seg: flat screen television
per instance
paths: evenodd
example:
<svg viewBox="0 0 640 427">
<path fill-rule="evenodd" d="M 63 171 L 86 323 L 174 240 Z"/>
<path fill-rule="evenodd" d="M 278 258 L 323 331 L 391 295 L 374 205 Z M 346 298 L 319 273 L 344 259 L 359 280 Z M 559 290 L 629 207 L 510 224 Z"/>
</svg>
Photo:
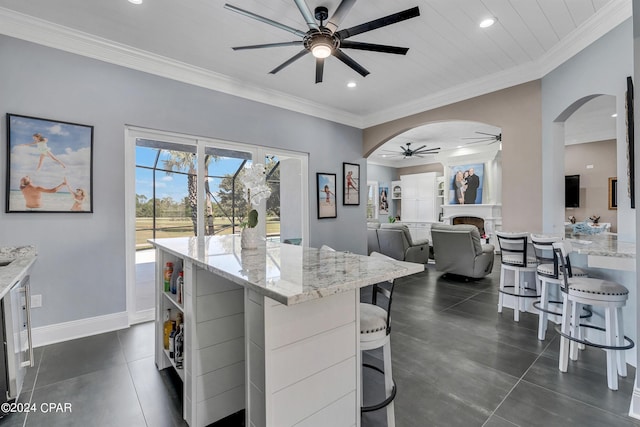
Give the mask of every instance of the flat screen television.
<svg viewBox="0 0 640 427">
<path fill-rule="evenodd" d="M 565 178 L 565 208 L 575 208 L 579 207 L 580 180 L 580 175 L 566 175 Z"/>
</svg>

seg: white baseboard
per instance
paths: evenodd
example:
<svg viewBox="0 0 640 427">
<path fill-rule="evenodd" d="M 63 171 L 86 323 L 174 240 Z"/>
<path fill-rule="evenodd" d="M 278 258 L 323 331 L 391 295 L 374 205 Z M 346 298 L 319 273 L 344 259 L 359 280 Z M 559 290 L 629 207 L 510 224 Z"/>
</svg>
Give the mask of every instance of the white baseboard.
<svg viewBox="0 0 640 427">
<path fill-rule="evenodd" d="M 630 408 L 629 415 L 631 417 L 638 419 L 640 419 L 640 390 L 636 386 L 633 391 Z"/>
<path fill-rule="evenodd" d="M 38 347 L 107 332 L 123 329 L 129 327 L 129 320 L 127 311 L 117 313 L 72 321 L 33 328 L 32 333 L 33 346 Z"/>
</svg>

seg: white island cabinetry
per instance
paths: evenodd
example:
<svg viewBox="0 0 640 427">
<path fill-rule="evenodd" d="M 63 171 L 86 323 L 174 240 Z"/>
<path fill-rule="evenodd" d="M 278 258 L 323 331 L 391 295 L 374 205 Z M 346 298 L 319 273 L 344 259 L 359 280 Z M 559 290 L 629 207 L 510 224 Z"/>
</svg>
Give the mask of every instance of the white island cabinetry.
<svg viewBox="0 0 640 427">
<path fill-rule="evenodd" d="M 184 361 L 184 418 L 190 426 L 206 426 L 246 407 L 246 426 L 283 427 L 298 425 L 313 426 L 345 425 L 360 426 L 359 287 L 423 271 L 423 265 L 393 261 L 381 261 L 358 255 L 269 242 L 254 250 L 240 250 L 240 237 L 231 235 L 198 238 L 155 239 L 151 241 L 156 248 L 159 262 L 181 260 L 184 265 L 185 356 Z M 156 362 L 159 369 L 170 367 L 162 346 L 162 316 L 156 322 Z M 173 304 L 163 296 L 158 282 L 158 300 Z"/>
</svg>

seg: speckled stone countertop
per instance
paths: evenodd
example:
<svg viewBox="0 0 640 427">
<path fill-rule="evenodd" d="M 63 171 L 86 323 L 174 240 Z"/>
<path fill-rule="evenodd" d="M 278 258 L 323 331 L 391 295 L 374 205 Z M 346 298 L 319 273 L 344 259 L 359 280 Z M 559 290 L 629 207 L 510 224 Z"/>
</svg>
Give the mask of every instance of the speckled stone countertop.
<svg viewBox="0 0 640 427">
<path fill-rule="evenodd" d="M 424 265 L 420 264 L 396 261 L 388 261 L 350 253 L 338 252 L 271 242 L 264 242 L 258 249 L 242 250 L 240 246 L 240 235 L 216 236 L 162 239 L 153 239 L 149 240 L 154 246 L 183 259 L 189 260 L 198 266 L 286 305 L 291 305 L 359 288 L 376 283 L 424 271 Z"/>
<path fill-rule="evenodd" d="M 23 246 L 19 247 L 0 247 L 0 265 L 9 262 L 9 264 L 0 266 L 0 299 L 4 297 L 15 283 L 23 278 L 29 271 L 36 260 L 36 250 L 34 246 Z"/>
<path fill-rule="evenodd" d="M 571 244 L 575 252 L 586 255 L 615 257 L 624 258 L 636 258 L 636 244 L 631 242 L 626 242 L 618 241 L 617 236 L 613 234 L 608 234 L 602 233 L 593 235 L 579 235 L 567 234 L 566 238 Z"/>
</svg>

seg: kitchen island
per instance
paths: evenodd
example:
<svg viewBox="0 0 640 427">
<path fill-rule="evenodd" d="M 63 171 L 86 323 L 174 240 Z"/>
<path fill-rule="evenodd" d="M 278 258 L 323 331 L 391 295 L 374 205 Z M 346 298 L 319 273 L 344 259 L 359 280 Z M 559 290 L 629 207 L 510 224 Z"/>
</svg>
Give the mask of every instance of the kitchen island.
<svg viewBox="0 0 640 427">
<path fill-rule="evenodd" d="M 394 261 L 382 261 L 365 256 L 269 242 L 254 250 L 241 250 L 239 235 L 149 240 L 156 248 L 157 303 L 156 307 L 156 363 L 159 369 L 170 367 L 172 362 L 163 349 L 162 312 L 171 307 L 183 313 L 185 325 L 185 347 L 184 368 L 180 369 L 184 383 L 184 417 L 190 426 L 204 426 L 246 408 L 246 426 L 360 426 L 360 409 L 359 288 L 423 271 L 424 265 Z M 163 268 L 168 261 L 182 266 L 184 273 L 184 297 L 181 304 L 173 294 L 162 292 Z"/>
</svg>

